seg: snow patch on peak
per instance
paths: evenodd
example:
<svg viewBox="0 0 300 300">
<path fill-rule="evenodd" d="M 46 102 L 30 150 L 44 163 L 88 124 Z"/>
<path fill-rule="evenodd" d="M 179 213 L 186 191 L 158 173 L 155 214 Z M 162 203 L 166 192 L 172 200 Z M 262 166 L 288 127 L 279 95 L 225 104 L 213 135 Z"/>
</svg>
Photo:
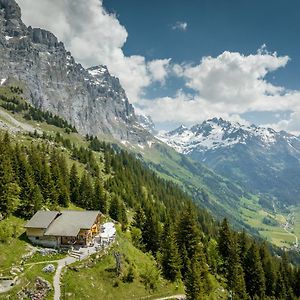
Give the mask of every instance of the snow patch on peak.
<svg viewBox="0 0 300 300">
<path fill-rule="evenodd" d="M 160 132 L 157 136 L 157 138 L 172 147 L 177 151 L 184 154 L 188 154 L 196 150 L 201 152 L 209 150 L 214 150 L 221 148 L 231 147 L 238 144 L 246 144 L 254 140 L 262 146 L 265 147 L 269 147 L 277 141 L 281 133 L 279 133 L 270 128 L 258 127 L 254 125 L 249 126 L 238 124 L 240 123 L 227 121 L 220 118 L 215 118 L 205 121 L 201 124 L 194 125 L 190 129 L 184 126 L 182 126 L 172 131 L 166 133 Z"/>
<path fill-rule="evenodd" d="M 106 66 L 98 66 L 94 67 L 88 69 L 89 74 L 90 74 L 95 77 L 99 76 L 103 76 L 103 74 L 108 73 L 108 70 Z"/>
</svg>

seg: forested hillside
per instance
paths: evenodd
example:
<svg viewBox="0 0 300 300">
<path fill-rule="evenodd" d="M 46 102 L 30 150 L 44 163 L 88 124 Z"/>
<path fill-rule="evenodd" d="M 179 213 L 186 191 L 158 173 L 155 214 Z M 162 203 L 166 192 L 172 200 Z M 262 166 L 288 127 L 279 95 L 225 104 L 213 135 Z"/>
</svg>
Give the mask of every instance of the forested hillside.
<svg viewBox="0 0 300 300">
<path fill-rule="evenodd" d="M 117 147 L 100 142 L 96 138 L 86 137 L 86 141 L 89 147 L 78 147 L 59 134 L 53 137 L 45 133 L 41 135 L 34 133 L 22 143 L 7 133 L 2 133 L 0 141 L 0 202 L 2 215 L 6 217 L 12 214 L 26 219 L 33 215 L 36 210 L 46 208 L 53 209 L 66 206 L 71 202 L 86 209 L 99 209 L 121 223 L 124 231 L 129 231 L 134 245 L 146 252 L 150 252 L 156 258 L 157 264 L 165 278 L 171 281 L 184 280 L 188 299 L 202 299 L 211 293 L 213 288 L 212 278 L 217 278 L 236 299 L 260 298 L 292 299 L 299 295 L 300 273 L 297 267 L 291 265 L 285 255 L 281 258 L 272 255 L 267 244 L 256 242 L 244 233 L 237 233 L 231 230 L 225 219 L 219 228 L 210 215 L 193 204 L 189 198 L 176 186 L 159 178 L 139 161 L 131 155 Z"/>
</svg>

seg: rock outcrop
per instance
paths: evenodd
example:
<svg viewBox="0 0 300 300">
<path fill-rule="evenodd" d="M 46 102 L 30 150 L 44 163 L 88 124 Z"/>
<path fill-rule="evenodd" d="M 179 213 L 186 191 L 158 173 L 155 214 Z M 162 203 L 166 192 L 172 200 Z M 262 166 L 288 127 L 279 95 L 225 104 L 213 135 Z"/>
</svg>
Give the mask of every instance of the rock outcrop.
<svg viewBox="0 0 300 300">
<path fill-rule="evenodd" d="M 106 135 L 121 141 L 125 140 L 131 143 L 145 143 L 153 138 L 138 122 L 133 107 L 129 102 L 125 92 L 118 79 L 110 75 L 108 69 L 104 66 L 99 66 L 88 69 L 83 68 L 81 64 L 76 63 L 70 52 L 66 50 L 63 43 L 59 41 L 51 32 L 42 29 L 28 27 L 21 21 L 21 11 L 17 3 L 13 0 L 0 0 L 0 82 L 6 84 L 17 81 L 23 86 L 27 97 L 34 106 L 54 113 L 64 118 L 75 127 L 80 133 L 101 136 Z"/>
</svg>

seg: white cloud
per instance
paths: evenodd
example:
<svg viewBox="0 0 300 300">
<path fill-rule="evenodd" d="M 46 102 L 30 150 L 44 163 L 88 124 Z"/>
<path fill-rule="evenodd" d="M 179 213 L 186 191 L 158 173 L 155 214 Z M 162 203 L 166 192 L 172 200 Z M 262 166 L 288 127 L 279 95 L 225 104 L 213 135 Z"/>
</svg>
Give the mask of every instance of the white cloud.
<svg viewBox="0 0 300 300">
<path fill-rule="evenodd" d="M 158 81 L 162 83 L 163 85 L 165 82 L 165 80 L 168 75 L 168 70 L 170 63 L 171 59 L 162 59 L 158 60 L 155 60 L 148 63 L 148 67 L 154 81 Z"/>
<path fill-rule="evenodd" d="M 236 52 L 230 52 L 226 51 L 216 57 L 204 57 L 198 65 L 177 65 L 173 66 L 173 73 L 177 76 L 184 78 L 186 81 L 186 86 L 195 91 L 194 95 L 189 94 L 179 91 L 176 96 L 172 98 L 168 97 L 157 99 L 153 102 L 145 101 L 143 103 L 145 112 L 151 115 L 154 121 L 159 122 L 180 122 L 188 124 L 200 122 L 208 118 L 217 116 L 235 120 L 241 122 L 246 122 L 239 116 L 245 112 L 266 111 L 277 112 L 281 111 L 292 110 L 297 116 L 300 111 L 300 91 L 288 91 L 284 87 L 276 86 L 266 80 L 266 75 L 271 72 L 286 66 L 289 60 L 289 56 L 278 56 L 277 53 L 268 53 L 264 45 L 256 54 L 246 56 Z M 288 124 L 283 122 L 277 125 L 283 129 L 294 129 L 298 126 L 300 132 L 300 123 L 296 123 L 296 118 L 288 120 Z"/>
<path fill-rule="evenodd" d="M 284 130 L 296 135 L 300 135 L 300 110 L 298 110 L 291 113 L 290 119 L 283 119 L 276 123 L 268 124 L 265 125 L 268 127 L 270 127 L 278 131 L 283 130 Z"/>
<path fill-rule="evenodd" d="M 126 29 L 119 22 L 115 15 L 107 13 L 100 0 L 88 0 L 84 1 L 80 0 L 17 0 L 22 9 L 23 19 L 26 24 L 47 29 L 53 32 L 59 39 L 65 43 L 67 49 L 71 51 L 76 60 L 86 66 L 91 66 L 99 64 L 107 65 L 111 73 L 119 78 L 131 102 L 137 102 L 143 94 L 143 89 L 155 81 L 163 83 L 167 74 L 167 65 L 170 60 L 155 60 L 148 63 L 143 56 L 136 55 L 132 56 L 125 56 L 122 50 L 128 36 Z"/>
<path fill-rule="evenodd" d="M 173 26 L 172 24 L 172 28 L 173 30 L 186 31 L 188 26 L 187 22 L 185 22 L 177 21 Z"/>
</svg>

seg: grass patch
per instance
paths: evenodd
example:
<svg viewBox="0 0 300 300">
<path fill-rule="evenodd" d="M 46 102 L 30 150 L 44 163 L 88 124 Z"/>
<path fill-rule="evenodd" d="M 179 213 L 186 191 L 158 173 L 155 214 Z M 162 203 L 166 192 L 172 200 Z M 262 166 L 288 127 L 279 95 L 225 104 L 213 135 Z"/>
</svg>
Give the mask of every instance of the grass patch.
<svg viewBox="0 0 300 300">
<path fill-rule="evenodd" d="M 24 220 L 14 217 L 10 217 L 1 221 L 0 222 L 0 230 L 2 238 L 0 244 L 0 273 L 4 273 L 9 268 L 13 265 L 17 265 L 21 259 L 23 255 L 27 252 L 27 248 L 28 244 L 25 239 L 23 234 L 24 232 L 23 226 L 25 222 Z"/>
</svg>

